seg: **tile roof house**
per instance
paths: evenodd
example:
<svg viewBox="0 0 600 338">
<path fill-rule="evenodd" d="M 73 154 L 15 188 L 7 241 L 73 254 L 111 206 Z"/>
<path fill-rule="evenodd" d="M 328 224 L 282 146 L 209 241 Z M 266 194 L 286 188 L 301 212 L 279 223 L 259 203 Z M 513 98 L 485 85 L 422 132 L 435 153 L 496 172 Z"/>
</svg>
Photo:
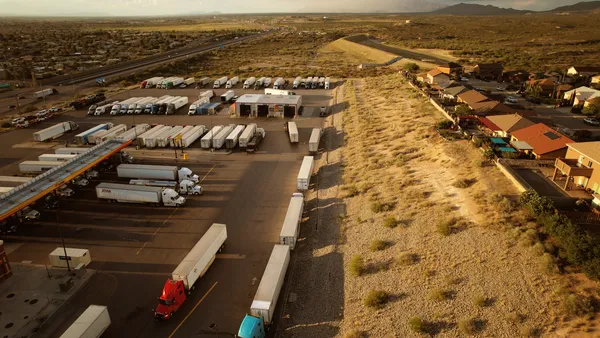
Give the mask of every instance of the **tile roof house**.
<svg viewBox="0 0 600 338">
<path fill-rule="evenodd" d="M 535 123 L 517 114 L 512 114 L 508 115 L 499 115 L 489 116 L 488 119 L 494 124 L 500 128 L 500 130 L 493 133 L 495 136 L 504 137 L 509 137 L 512 132 L 534 125 Z"/>
<path fill-rule="evenodd" d="M 438 66 L 438 70 L 439 69 L 444 73 L 450 75 L 458 75 L 463 74 L 464 70 L 463 66 L 457 63 L 453 62 L 451 62 Z"/>
<path fill-rule="evenodd" d="M 506 105 L 498 101 L 493 100 L 477 91 L 471 90 L 458 94 L 457 98 L 457 102 L 466 104 L 471 109 L 475 115 L 484 116 L 490 115 L 505 114 L 511 114 L 517 112 L 517 110 Z"/>
<path fill-rule="evenodd" d="M 568 143 L 573 143 L 574 141 L 542 123 L 538 123 L 528 127 L 514 131 L 511 135 L 511 141 L 524 141 L 533 149 L 531 150 L 523 151 L 532 155 L 537 159 L 554 159 L 564 157 L 566 153 Z"/>
<path fill-rule="evenodd" d="M 458 95 L 468 91 L 470 90 L 463 86 L 454 86 L 456 87 L 452 87 L 446 88 L 442 91 L 444 92 L 440 92 L 440 96 L 442 99 L 455 100 L 457 99 Z"/>
<path fill-rule="evenodd" d="M 550 96 L 554 93 L 555 86 L 555 82 L 553 80 L 549 79 L 539 79 L 537 80 L 530 80 L 529 82 L 529 86 L 531 87 L 536 86 L 536 85 L 540 87 L 541 91 L 540 95 L 549 97 Z"/>
<path fill-rule="evenodd" d="M 502 131 L 501 128 L 496 125 L 486 117 L 480 117 L 479 120 L 481 124 L 485 127 L 485 129 L 489 130 L 489 134 L 494 135 L 495 135 L 496 132 L 501 131 Z"/>
<path fill-rule="evenodd" d="M 568 148 L 566 154 L 563 158 L 557 158 L 555 162 L 555 168 L 553 179 L 556 180 L 558 172 L 566 177 L 563 189 L 569 188 L 571 184 L 575 184 L 583 189 L 591 191 L 594 195 L 596 207 L 600 207 L 600 141 L 589 142 L 571 143 L 567 144 Z"/>
<path fill-rule="evenodd" d="M 591 84 L 600 84 L 600 75 L 596 75 L 596 76 L 591 77 Z"/>
<path fill-rule="evenodd" d="M 483 64 L 478 64 L 474 66 L 473 72 L 478 76 L 481 78 L 487 78 L 485 77 L 494 78 L 499 78 L 502 76 L 503 72 L 503 68 L 502 64 L 496 63 L 489 63 L 485 64 L 481 63 Z"/>
<path fill-rule="evenodd" d="M 568 101 L 572 102 L 572 104 L 576 106 L 581 105 L 586 105 L 586 101 L 593 99 L 600 96 L 600 90 L 598 90 L 584 86 L 578 88 L 567 91 L 563 94 L 563 98 Z"/>
<path fill-rule="evenodd" d="M 416 75 L 416 80 L 423 83 L 424 82 L 426 82 L 427 78 L 427 73 L 423 72 L 425 73 L 420 73 Z"/>
<path fill-rule="evenodd" d="M 435 68 L 433 69 L 427 73 L 427 82 L 430 84 L 437 84 L 443 87 L 444 86 L 448 85 L 450 82 L 450 77 L 439 69 Z"/>
<path fill-rule="evenodd" d="M 583 76 L 587 77 L 595 75 L 600 74 L 600 67 L 596 66 L 571 66 L 567 71 L 567 75 L 576 75 Z"/>
</svg>

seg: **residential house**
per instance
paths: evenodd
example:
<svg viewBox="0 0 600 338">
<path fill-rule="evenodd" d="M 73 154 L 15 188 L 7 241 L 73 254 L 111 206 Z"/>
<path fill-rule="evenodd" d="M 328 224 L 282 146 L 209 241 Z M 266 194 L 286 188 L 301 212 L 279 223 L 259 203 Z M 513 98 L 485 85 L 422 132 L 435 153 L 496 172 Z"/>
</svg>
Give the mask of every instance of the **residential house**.
<svg viewBox="0 0 600 338">
<path fill-rule="evenodd" d="M 540 96 L 549 97 L 554 93 L 555 86 L 555 82 L 550 79 L 540 79 L 536 80 L 530 80 L 529 83 L 530 88 L 532 88 L 536 86 L 539 86 L 540 90 Z"/>
<path fill-rule="evenodd" d="M 447 88 L 440 92 L 440 99 L 456 102 L 457 99 L 459 94 L 461 94 L 470 90 L 463 86 L 454 86 L 456 87 L 451 87 Z"/>
<path fill-rule="evenodd" d="M 496 125 L 486 117 L 479 117 L 479 121 L 483 127 L 484 131 L 486 131 L 488 135 L 493 135 L 491 136 L 498 135 L 495 133 L 503 131 L 501 129 L 501 128 Z"/>
<path fill-rule="evenodd" d="M 499 101 L 493 100 L 477 91 L 471 90 L 458 94 L 457 98 L 457 102 L 466 104 L 472 110 L 475 115 L 483 116 L 501 114 L 510 114 L 514 112 L 514 109 L 505 105 Z"/>
<path fill-rule="evenodd" d="M 441 86 L 445 86 L 449 84 L 450 82 L 450 77 L 446 74 L 442 72 L 439 68 L 435 68 L 433 69 L 427 73 L 427 82 L 432 85 L 437 84 Z"/>
<path fill-rule="evenodd" d="M 417 81 L 422 83 L 426 82 L 427 78 L 427 73 L 420 73 L 416 75 L 416 79 Z"/>
<path fill-rule="evenodd" d="M 568 84 L 563 84 L 556 86 L 554 93 L 555 94 L 554 97 L 556 98 L 560 98 L 564 96 L 564 93 L 574 88 L 572 85 Z"/>
<path fill-rule="evenodd" d="M 501 77 L 503 73 L 503 68 L 502 64 L 496 63 L 488 63 L 486 64 L 479 64 L 475 65 L 473 70 L 474 74 L 480 78 L 490 78 L 497 79 Z"/>
<path fill-rule="evenodd" d="M 600 140 L 593 142 L 589 142 L 571 143 L 567 144 L 568 149 L 565 156 L 556 159 L 553 180 L 555 181 L 559 173 L 566 176 L 565 183 L 562 189 L 571 189 L 573 184 L 582 189 L 587 190 L 594 194 L 594 203 L 596 207 L 600 207 Z"/>
<path fill-rule="evenodd" d="M 598 75 L 591 77 L 591 81 L 590 79 L 591 84 L 600 84 L 600 75 Z"/>
<path fill-rule="evenodd" d="M 572 103 L 572 105 L 577 106 L 584 105 L 582 106 L 587 106 L 586 102 L 597 97 L 600 97 L 600 90 L 598 90 L 584 86 L 578 88 L 567 91 L 563 94 L 563 98 L 568 101 Z"/>
<path fill-rule="evenodd" d="M 596 66 L 571 66 L 567 71 L 567 75 L 576 75 L 586 77 L 594 76 L 595 75 L 600 74 L 600 67 Z"/>
<path fill-rule="evenodd" d="M 534 125 L 535 123 L 517 114 L 511 114 L 507 115 L 496 115 L 487 117 L 490 121 L 501 130 L 494 131 L 493 134 L 494 136 L 503 137 L 510 137 L 511 133 L 518 130 Z"/>
<path fill-rule="evenodd" d="M 457 63 L 451 62 L 449 62 L 449 63 L 438 66 L 437 68 L 445 74 L 450 75 L 460 75 L 464 72 L 463 67 L 463 66 Z"/>
<path fill-rule="evenodd" d="M 574 141 L 542 123 L 540 123 L 521 129 L 517 130 L 511 133 L 511 144 L 514 146 L 519 143 L 528 147 L 515 147 L 515 148 L 533 156 L 535 159 L 554 159 L 564 157 L 566 153 L 568 143 L 574 143 Z M 518 143 L 515 141 L 521 141 Z"/>
</svg>

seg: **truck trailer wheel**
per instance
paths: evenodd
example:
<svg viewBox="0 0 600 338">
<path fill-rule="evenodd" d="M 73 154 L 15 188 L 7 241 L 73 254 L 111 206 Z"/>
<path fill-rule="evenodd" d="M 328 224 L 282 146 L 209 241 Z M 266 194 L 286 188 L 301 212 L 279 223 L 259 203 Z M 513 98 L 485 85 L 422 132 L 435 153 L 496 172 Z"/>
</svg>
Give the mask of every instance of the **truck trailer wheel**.
<svg viewBox="0 0 600 338">
<path fill-rule="evenodd" d="M 224 243 L 219 249 L 218 251 L 219 253 L 223 251 L 225 247 Z"/>
</svg>

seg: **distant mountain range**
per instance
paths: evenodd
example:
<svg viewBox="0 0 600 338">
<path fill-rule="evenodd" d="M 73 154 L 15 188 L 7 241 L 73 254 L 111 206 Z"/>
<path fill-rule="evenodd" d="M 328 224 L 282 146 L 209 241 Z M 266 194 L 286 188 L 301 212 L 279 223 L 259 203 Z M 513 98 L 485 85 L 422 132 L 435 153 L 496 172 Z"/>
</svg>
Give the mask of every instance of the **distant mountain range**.
<svg viewBox="0 0 600 338">
<path fill-rule="evenodd" d="M 444 15 L 478 16 L 490 16 L 513 15 L 521 15 L 529 13 L 544 13 L 525 10 L 519 10 L 511 8 L 502 8 L 491 5 L 484 5 L 460 3 L 458 4 L 446 7 L 429 12 L 429 14 Z M 568 12 L 591 11 L 600 9 L 600 1 L 592 1 L 588 2 L 582 2 L 572 5 L 559 7 L 545 12 L 553 12 L 557 13 L 564 12 Z"/>
</svg>

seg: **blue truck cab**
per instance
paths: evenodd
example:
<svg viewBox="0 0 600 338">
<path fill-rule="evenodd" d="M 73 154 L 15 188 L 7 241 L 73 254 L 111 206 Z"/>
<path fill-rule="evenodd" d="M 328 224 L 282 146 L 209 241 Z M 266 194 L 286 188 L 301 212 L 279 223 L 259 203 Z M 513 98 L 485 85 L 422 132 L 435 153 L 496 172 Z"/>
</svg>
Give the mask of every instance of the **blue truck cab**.
<svg viewBox="0 0 600 338">
<path fill-rule="evenodd" d="M 240 338 L 264 338 L 266 335 L 264 323 L 262 318 L 257 317 L 253 316 L 247 314 L 243 320 L 240 326 L 237 336 Z"/>
</svg>

